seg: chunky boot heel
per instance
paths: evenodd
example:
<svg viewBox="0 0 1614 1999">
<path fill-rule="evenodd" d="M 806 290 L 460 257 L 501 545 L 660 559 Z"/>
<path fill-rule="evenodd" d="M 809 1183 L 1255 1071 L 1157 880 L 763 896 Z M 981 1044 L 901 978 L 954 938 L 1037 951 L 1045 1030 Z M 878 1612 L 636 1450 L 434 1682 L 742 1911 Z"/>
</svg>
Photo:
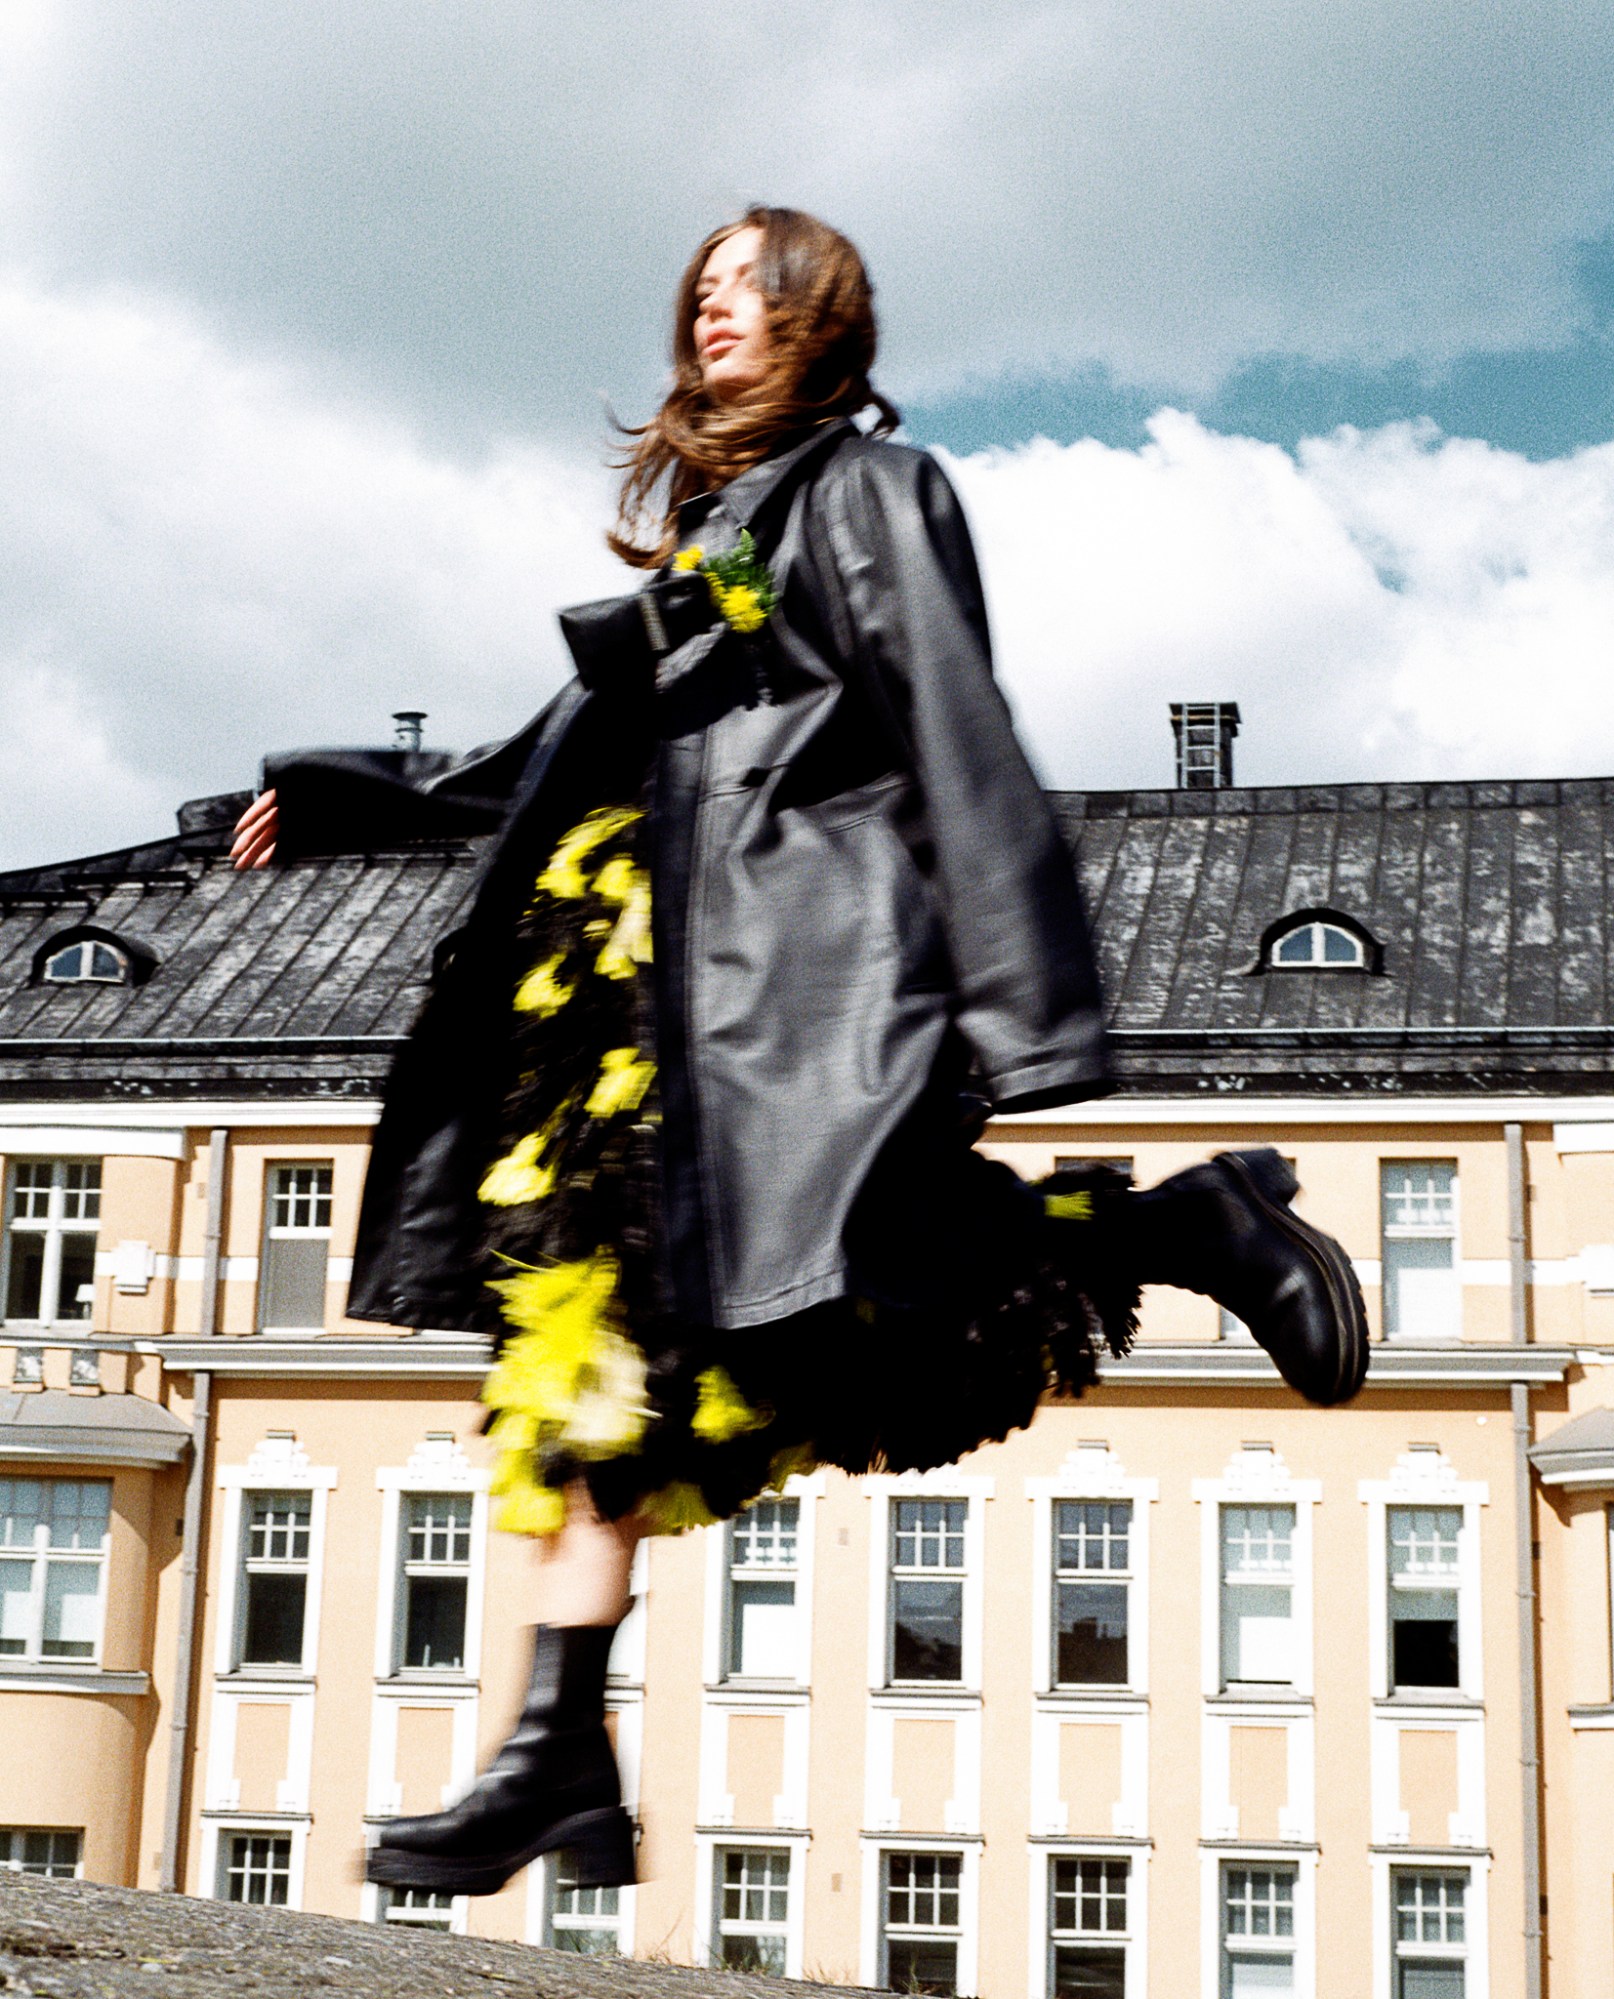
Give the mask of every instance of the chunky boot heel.
<svg viewBox="0 0 1614 1999">
<path fill-rule="evenodd" d="M 1236 1163 L 1266 1200 L 1279 1207 L 1287 1207 L 1299 1192 L 1299 1182 L 1289 1162 L 1272 1147 L 1265 1147 L 1244 1151 L 1234 1151 L 1219 1155 L 1219 1159 Z"/>
<path fill-rule="evenodd" d="M 632 1824 L 622 1806 L 618 1772 L 604 1724 L 604 1687 L 613 1632 L 609 1627 L 540 1627 L 536 1628 L 532 1677 L 517 1727 L 465 1798 L 444 1812 L 385 1823 L 367 1857 L 367 1878 L 374 1882 L 471 1895 L 491 1894 L 541 1853 L 575 1850 L 581 1883 L 591 1886 L 623 1885 L 635 1879 Z"/>
<path fill-rule="evenodd" d="M 574 1823 L 563 1849 L 571 1853 L 577 1886 L 584 1887 L 630 1885 L 636 1878 L 634 1823 L 623 1808 L 588 1815 Z"/>
<path fill-rule="evenodd" d="M 1349 1401 L 1362 1387 L 1370 1357 L 1364 1304 L 1352 1264 L 1338 1242 L 1296 1214 L 1290 1204 L 1299 1187 L 1291 1166 L 1271 1147 L 1225 1153 L 1128 1198 L 1116 1213 L 1119 1253 L 1138 1282 L 1167 1284 L 1209 1296 L 1244 1323 L 1295 1391 L 1321 1407 Z"/>
</svg>

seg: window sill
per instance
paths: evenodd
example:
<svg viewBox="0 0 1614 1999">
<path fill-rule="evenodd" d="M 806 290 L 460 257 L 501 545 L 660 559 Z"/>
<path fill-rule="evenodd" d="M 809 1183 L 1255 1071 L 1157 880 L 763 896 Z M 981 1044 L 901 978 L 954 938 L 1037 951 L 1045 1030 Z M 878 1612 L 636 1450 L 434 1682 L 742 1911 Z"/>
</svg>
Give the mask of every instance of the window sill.
<svg viewBox="0 0 1614 1999">
<path fill-rule="evenodd" d="M 316 1684 L 316 1675 L 298 1665 L 241 1664 L 214 1676 L 218 1684 L 255 1684 L 294 1685 L 312 1687 Z"/>
<path fill-rule="evenodd" d="M 711 1697 L 735 1696 L 747 1698 L 806 1697 L 810 1691 L 810 1681 L 804 1676 L 760 1676 L 732 1675 L 718 1681 L 705 1683 L 704 1692 Z"/>
<path fill-rule="evenodd" d="M 1605 1731 L 1614 1730 L 1614 1703 L 1603 1703 L 1572 1704 L 1566 1709 L 1571 1730 Z"/>
<path fill-rule="evenodd" d="M 144 1696 L 151 1691 L 150 1676 L 144 1670 L 122 1671 L 103 1668 L 91 1663 L 59 1662 L 28 1662 L 0 1660 L 0 1692 L 37 1692 L 124 1696 Z"/>
<path fill-rule="evenodd" d="M 406 1668 L 392 1674 L 377 1676 L 374 1682 L 378 1690 L 417 1693 L 430 1689 L 445 1692 L 473 1694 L 479 1690 L 480 1681 L 461 1670 L 436 1671 L 432 1669 Z"/>
<path fill-rule="evenodd" d="M 1270 1706 L 1309 1709 L 1315 1704 L 1313 1695 L 1299 1690 L 1292 1685 L 1253 1682 L 1233 1684 L 1205 1697 L 1206 1705 L 1215 1707 L 1246 1708 L 1254 1706 Z"/>
<path fill-rule="evenodd" d="M 894 1706 L 931 1704 L 966 1709 L 982 1706 L 982 1695 L 980 1689 L 949 1682 L 914 1682 L 871 1686 L 870 1697 L 878 1703 L 888 1703 Z"/>
<path fill-rule="evenodd" d="M 1125 1684 L 1111 1683 L 1097 1683 L 1089 1685 L 1061 1684 L 1037 1690 L 1036 1699 L 1040 1702 L 1058 1706 L 1114 1705 L 1147 1706 L 1149 1697 L 1145 1690 Z"/>
<path fill-rule="evenodd" d="M 1394 1689 L 1385 1695 L 1375 1697 L 1374 1706 L 1380 1709 L 1462 1709 L 1481 1713 L 1485 1707 L 1483 1699 L 1468 1695 L 1457 1688 L 1414 1688 Z"/>
</svg>

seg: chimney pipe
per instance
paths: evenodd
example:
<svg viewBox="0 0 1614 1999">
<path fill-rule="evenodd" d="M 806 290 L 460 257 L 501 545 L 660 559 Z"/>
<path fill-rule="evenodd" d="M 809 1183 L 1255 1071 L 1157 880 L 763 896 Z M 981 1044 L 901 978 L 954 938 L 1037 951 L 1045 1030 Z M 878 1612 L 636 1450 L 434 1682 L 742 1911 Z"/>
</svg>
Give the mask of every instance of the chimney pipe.
<svg viewBox="0 0 1614 1999">
<path fill-rule="evenodd" d="M 1219 789 L 1233 786 L 1233 741 L 1240 729 L 1240 713 L 1236 702 L 1212 702 L 1204 703 L 1171 703 L 1170 711 L 1175 743 L 1176 781 L 1178 789 Z"/>
<path fill-rule="evenodd" d="M 412 710 L 394 711 L 392 718 L 395 724 L 395 746 L 408 751 L 418 751 L 422 748 L 423 736 L 423 725 L 426 718 L 426 711 Z"/>
</svg>

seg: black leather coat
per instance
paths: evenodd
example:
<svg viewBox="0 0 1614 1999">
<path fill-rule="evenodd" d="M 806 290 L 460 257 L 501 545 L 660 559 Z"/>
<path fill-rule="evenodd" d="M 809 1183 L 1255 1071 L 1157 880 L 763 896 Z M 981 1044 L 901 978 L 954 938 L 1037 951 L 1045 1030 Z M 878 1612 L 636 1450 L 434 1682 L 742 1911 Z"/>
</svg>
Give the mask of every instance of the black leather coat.
<svg viewBox="0 0 1614 1999">
<path fill-rule="evenodd" d="M 491 1323 L 479 1270 L 476 1186 L 492 1150 L 510 995 L 513 918 L 552 842 L 602 797 L 602 779 L 650 767 L 655 995 L 670 1284 L 685 1316 L 735 1330 L 857 1291 L 923 1290 L 911 1198 L 932 1160 L 965 1144 L 957 1101 L 966 1083 L 1002 1111 L 1094 1096 L 1107 1087 L 1098 987 L 1075 871 L 994 683 L 978 572 L 957 499 L 932 458 L 836 422 L 683 509 L 682 539 L 718 553 L 749 528 L 779 590 L 779 609 L 754 641 L 715 626 L 678 641 L 701 581 L 683 576 L 652 586 L 665 623 L 633 596 L 565 615 L 581 676 L 512 741 L 461 761 L 328 751 L 270 760 L 264 779 L 279 790 L 284 857 L 437 833 L 494 831 L 469 919 L 393 1072 L 370 1163 L 348 1311 L 361 1318 L 452 1329 Z"/>
</svg>

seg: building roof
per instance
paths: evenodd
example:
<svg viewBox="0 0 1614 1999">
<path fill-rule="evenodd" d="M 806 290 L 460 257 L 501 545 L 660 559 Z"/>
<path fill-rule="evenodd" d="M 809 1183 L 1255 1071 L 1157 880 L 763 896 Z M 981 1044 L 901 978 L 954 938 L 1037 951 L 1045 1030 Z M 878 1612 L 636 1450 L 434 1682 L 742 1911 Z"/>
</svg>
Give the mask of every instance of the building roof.
<svg viewBox="0 0 1614 1999">
<path fill-rule="evenodd" d="M 0 1462 L 39 1460 L 92 1462 L 126 1466 L 156 1466 L 179 1462 L 190 1445 L 190 1429 L 173 1414 L 151 1401 L 129 1393 L 75 1394 L 69 1391 L 48 1389 L 0 1393 Z"/>
<path fill-rule="evenodd" d="M 1614 1408 L 1592 1408 L 1564 1423 L 1532 1447 L 1528 1455 L 1544 1485 L 1593 1488 L 1614 1486 Z"/>
<path fill-rule="evenodd" d="M 1241 1087 L 1291 1094 L 1342 1088 L 1406 1091 L 1604 1092 L 1613 1051 L 1614 939 L 1608 883 L 1614 848 L 1614 779 L 1052 794 L 1053 805 L 1078 854 L 1095 926 L 1123 1087 L 1199 1091 Z M 177 835 L 116 853 L 0 875 L 0 1098 L 165 1095 L 373 1095 L 429 981 L 433 945 L 461 920 L 477 855 L 472 841 L 317 859 L 239 876 L 226 851 L 245 792 L 183 806 Z M 33 977 L 42 947 L 76 926 L 91 926 L 150 954 L 151 976 L 130 985 L 49 985 Z M 1363 939 L 1367 969 L 1282 971 L 1263 966 L 1263 943 L 1288 916 L 1331 916 Z"/>
</svg>

